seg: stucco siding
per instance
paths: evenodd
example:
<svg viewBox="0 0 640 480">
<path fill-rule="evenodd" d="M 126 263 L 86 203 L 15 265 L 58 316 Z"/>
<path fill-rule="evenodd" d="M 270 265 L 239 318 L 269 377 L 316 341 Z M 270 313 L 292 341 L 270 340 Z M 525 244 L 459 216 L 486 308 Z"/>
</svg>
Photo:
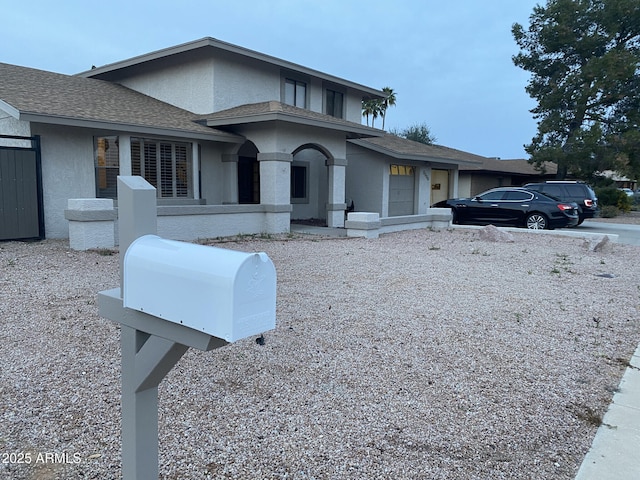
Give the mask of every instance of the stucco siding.
<svg viewBox="0 0 640 480">
<path fill-rule="evenodd" d="M 248 60 L 245 64 L 223 57 L 216 59 L 213 65 L 213 106 L 211 112 L 219 111 L 245 104 L 249 104 L 275 100 L 280 100 L 280 71 L 277 67 Z"/>
<path fill-rule="evenodd" d="M 93 150 L 93 135 L 88 130 L 50 125 L 37 124 L 33 126 L 33 135 L 41 135 L 42 173 L 45 229 L 47 238 L 68 238 L 68 222 L 64 216 L 64 211 L 70 198 L 95 198 L 95 180 Z"/>
<path fill-rule="evenodd" d="M 321 80 L 317 79 L 312 79 L 309 88 L 309 104 L 308 106 L 309 110 L 321 113 L 326 113 L 324 110 L 324 95 L 323 84 Z"/>
<path fill-rule="evenodd" d="M 214 62 L 210 59 L 194 59 L 189 62 L 174 64 L 168 62 L 161 68 L 145 70 L 139 69 L 133 69 L 126 78 L 119 78 L 114 80 L 125 86 L 173 105 L 198 114 L 210 113 L 214 111 Z"/>
<path fill-rule="evenodd" d="M 353 90 L 349 90 L 346 97 L 346 111 L 345 120 L 360 124 L 363 123 L 362 108 L 362 100 L 361 95 L 355 94 L 354 95 Z"/>
<path fill-rule="evenodd" d="M 16 119 L 12 116 L 0 109 L 0 134 L 6 135 L 27 136 L 31 136 L 30 122 L 21 121 Z M 0 146 L 21 147 L 30 147 L 32 143 L 28 141 L 9 139 L 4 139 L 0 138 Z"/>
<path fill-rule="evenodd" d="M 385 199 L 388 199 L 388 192 L 384 191 L 387 184 L 385 180 L 388 175 L 388 169 L 387 162 L 383 156 L 351 144 L 347 145 L 348 164 L 346 168 L 346 196 L 347 202 L 353 199 L 355 211 L 364 212 L 376 212 L 383 216 L 387 216 L 387 209 L 383 207 Z"/>
<path fill-rule="evenodd" d="M 201 145 L 200 172 L 200 178 L 201 198 L 206 200 L 206 204 L 211 205 L 223 204 L 223 199 L 224 177 L 223 173 L 222 156 L 222 151 L 220 146 L 214 143 L 206 142 Z"/>
<path fill-rule="evenodd" d="M 253 125 L 246 127 L 239 127 L 235 131 L 254 143 L 260 153 L 276 152 L 293 153 L 299 146 L 312 144 L 324 148 L 335 158 L 346 158 L 346 148 L 344 138 L 344 133 L 316 129 L 308 126 L 288 124 L 284 126 Z"/>
</svg>

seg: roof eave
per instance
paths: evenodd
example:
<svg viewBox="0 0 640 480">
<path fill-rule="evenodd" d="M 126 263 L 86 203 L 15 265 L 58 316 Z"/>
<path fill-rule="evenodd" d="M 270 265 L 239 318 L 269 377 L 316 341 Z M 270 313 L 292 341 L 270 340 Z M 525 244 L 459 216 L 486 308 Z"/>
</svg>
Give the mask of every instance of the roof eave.
<svg viewBox="0 0 640 480">
<path fill-rule="evenodd" d="M 417 154 L 398 152 L 394 150 L 367 142 L 360 141 L 357 139 L 350 140 L 350 142 L 362 147 L 388 156 L 400 160 L 409 160 L 443 164 L 450 165 L 465 165 L 474 166 L 479 165 L 482 163 L 469 160 L 448 159 L 440 157 L 436 157 L 428 155 Z"/>
<path fill-rule="evenodd" d="M 234 125 L 238 125 L 276 121 L 296 124 L 345 132 L 350 134 L 357 138 L 370 137 L 378 137 L 385 134 L 381 131 L 379 132 L 369 127 L 353 125 L 344 125 L 337 123 L 328 122 L 323 120 L 303 117 L 282 112 L 270 112 L 259 114 L 218 118 L 212 119 L 205 119 L 203 124 L 209 127 L 225 127 Z"/>
<path fill-rule="evenodd" d="M 246 140 L 238 135 L 224 133 L 214 132 L 210 134 L 206 132 L 198 132 L 186 130 L 157 127 L 142 125 L 130 124 L 70 117 L 46 115 L 33 113 L 21 113 L 18 119 L 35 123 L 49 124 L 103 130 L 121 131 L 139 134 L 173 137 L 241 144 Z"/>
</svg>

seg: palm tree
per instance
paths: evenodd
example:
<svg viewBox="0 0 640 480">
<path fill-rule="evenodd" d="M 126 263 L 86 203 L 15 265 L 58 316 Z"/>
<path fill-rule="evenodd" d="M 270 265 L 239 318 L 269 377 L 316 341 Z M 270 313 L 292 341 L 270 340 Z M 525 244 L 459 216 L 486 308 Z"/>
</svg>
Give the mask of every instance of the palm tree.
<svg viewBox="0 0 640 480">
<path fill-rule="evenodd" d="M 370 101 L 369 99 L 365 99 L 363 100 L 362 101 L 362 116 L 366 116 L 366 125 L 369 126 L 369 116 L 371 113 L 371 106 Z"/>
<path fill-rule="evenodd" d="M 362 115 L 366 117 L 367 126 L 369 126 L 369 116 L 372 116 L 374 121 L 378 115 L 379 111 L 379 107 L 375 99 L 366 99 L 362 101 Z M 372 124 L 373 127 L 373 121 Z"/>
<path fill-rule="evenodd" d="M 372 103 L 371 114 L 372 118 L 371 127 L 374 128 L 375 119 L 379 117 L 382 113 L 382 105 L 381 100 L 377 99 L 372 99 L 371 102 Z"/>
<path fill-rule="evenodd" d="M 381 90 L 385 93 L 385 97 L 382 101 L 380 107 L 380 111 L 382 118 L 383 123 L 382 127 L 383 131 L 385 128 L 385 124 L 386 112 L 388 107 L 396 105 L 396 94 L 391 87 L 385 87 Z"/>
</svg>

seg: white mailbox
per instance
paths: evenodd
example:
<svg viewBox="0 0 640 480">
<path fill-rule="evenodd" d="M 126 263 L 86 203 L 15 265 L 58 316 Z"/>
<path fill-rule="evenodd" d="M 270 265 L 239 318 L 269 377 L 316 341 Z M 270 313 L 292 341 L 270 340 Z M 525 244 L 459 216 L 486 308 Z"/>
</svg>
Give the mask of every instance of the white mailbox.
<svg viewBox="0 0 640 480">
<path fill-rule="evenodd" d="M 125 307 L 147 313 L 154 316 L 192 328 L 231 342 L 275 328 L 276 292 L 276 273 L 272 262 L 265 253 L 246 253 L 213 247 L 163 239 L 155 235 L 144 235 L 131 243 L 124 256 L 123 303 Z"/>
</svg>

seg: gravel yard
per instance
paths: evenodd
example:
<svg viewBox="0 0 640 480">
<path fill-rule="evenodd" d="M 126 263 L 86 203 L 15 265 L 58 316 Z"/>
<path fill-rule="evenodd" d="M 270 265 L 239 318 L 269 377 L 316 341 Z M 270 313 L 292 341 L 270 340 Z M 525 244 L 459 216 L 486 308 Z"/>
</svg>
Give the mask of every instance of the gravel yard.
<svg viewBox="0 0 640 480">
<path fill-rule="evenodd" d="M 162 479 L 573 479 L 630 358 L 640 341 L 640 248 L 609 243 L 602 251 L 589 251 L 582 239 L 517 232 L 513 243 L 481 241 L 477 230 L 437 230 L 421 230 L 385 235 L 377 239 L 325 239 L 311 236 L 251 237 L 216 244 L 224 248 L 268 252 L 278 273 L 277 329 L 266 334 L 264 346 L 249 338 L 211 352 L 189 350 L 160 386 L 160 473 Z M 118 324 L 98 317 L 95 293 L 119 285 L 118 256 L 104 251 L 74 252 L 65 241 L 47 241 L 38 243 L 0 242 L 0 366 L 0 479 L 120 479 L 120 353 Z M 20 454 L 31 459 L 31 464 L 16 463 Z"/>
</svg>

